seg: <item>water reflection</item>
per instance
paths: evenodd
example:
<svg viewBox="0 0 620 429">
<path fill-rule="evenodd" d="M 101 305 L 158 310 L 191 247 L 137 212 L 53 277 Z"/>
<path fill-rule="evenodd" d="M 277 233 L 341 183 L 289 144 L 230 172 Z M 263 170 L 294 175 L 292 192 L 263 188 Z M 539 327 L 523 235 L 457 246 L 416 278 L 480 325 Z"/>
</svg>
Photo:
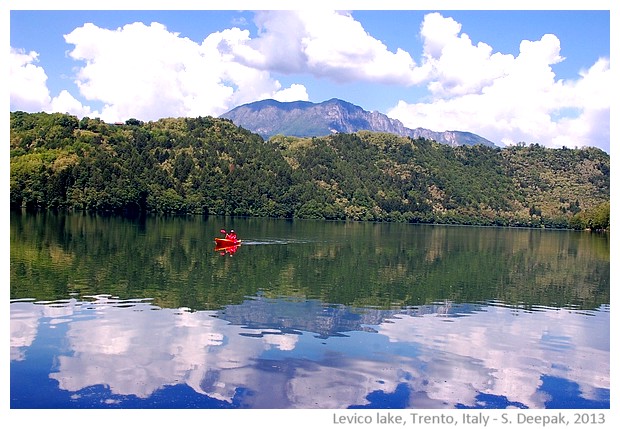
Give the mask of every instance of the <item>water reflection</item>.
<svg viewBox="0 0 620 429">
<path fill-rule="evenodd" d="M 131 408 L 503 408 L 507 407 L 562 408 L 609 407 L 610 293 L 608 237 L 576 232 L 336 222 L 297 222 L 257 219 L 167 218 L 155 217 L 137 220 L 83 215 L 12 213 L 11 218 L 10 289 L 11 336 L 11 408 L 67 408 L 108 407 Z M 226 222 L 243 236 L 243 244 L 232 258 L 214 251 L 212 238 Z"/>
<path fill-rule="evenodd" d="M 554 231 L 331 222 L 297 222 L 251 219 L 227 220 L 245 239 L 235 258 L 221 258 L 213 249 L 212 237 L 226 220 L 209 218 L 170 219 L 154 217 L 135 221 L 121 218 L 57 214 L 31 215 L 11 213 L 11 298 L 63 299 L 73 293 L 79 296 L 106 293 L 123 297 L 152 297 L 155 304 L 168 308 L 218 309 L 262 293 L 272 296 L 296 296 L 349 306 L 386 308 L 415 306 L 446 300 L 457 302 L 485 302 L 496 299 L 513 305 L 592 309 L 609 302 L 609 237 L 568 231 Z"/>
<path fill-rule="evenodd" d="M 227 255 L 230 256 L 234 255 L 236 253 L 240 246 L 240 244 L 236 244 L 238 245 L 226 246 L 216 246 L 214 250 L 220 254 L 220 255 L 225 256 Z"/>
<path fill-rule="evenodd" d="M 525 311 L 498 305 L 445 303 L 399 310 L 355 309 L 344 306 L 328 306 L 312 301 L 256 297 L 216 312 L 159 308 L 147 300 L 122 300 L 98 295 L 87 300 L 72 299 L 55 302 L 12 301 L 11 312 L 12 407 L 47 407 L 50 403 L 40 398 L 35 405 L 27 399 L 29 392 L 16 380 L 35 363 L 50 362 L 50 369 L 40 368 L 36 373 L 58 384 L 36 380 L 39 387 L 50 390 L 40 397 L 60 399 L 57 391 L 67 392 L 66 401 L 54 406 L 149 406 L 154 400 L 161 408 L 174 407 L 175 387 L 190 387 L 192 399 L 178 406 L 190 407 L 202 398 L 217 401 L 219 407 L 264 408 L 343 408 L 347 407 L 450 408 L 511 406 L 541 408 L 571 400 L 580 408 L 609 407 L 609 307 L 586 313 L 560 309 Z M 574 385 L 572 398 L 554 396 L 553 387 L 561 383 Z M 89 389 L 102 388 L 94 397 Z"/>
</svg>

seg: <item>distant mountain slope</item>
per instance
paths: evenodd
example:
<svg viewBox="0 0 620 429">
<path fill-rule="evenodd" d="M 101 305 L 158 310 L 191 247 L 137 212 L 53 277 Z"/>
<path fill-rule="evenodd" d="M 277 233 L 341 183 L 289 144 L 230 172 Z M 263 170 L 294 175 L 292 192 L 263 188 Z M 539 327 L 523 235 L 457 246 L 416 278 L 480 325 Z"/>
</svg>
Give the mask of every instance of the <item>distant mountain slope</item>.
<svg viewBox="0 0 620 429">
<path fill-rule="evenodd" d="M 437 132 L 422 128 L 411 129 L 404 126 L 400 121 L 390 118 L 379 112 L 369 112 L 356 105 L 337 99 L 333 99 L 320 103 L 314 103 L 301 101 L 291 102 L 279 102 L 275 100 L 263 100 L 239 106 L 220 116 L 231 120 L 237 125 L 256 133 L 267 139 L 278 134 L 289 136 L 301 137 L 324 136 L 336 133 L 352 133 L 363 130 L 392 133 L 400 136 L 416 138 L 422 137 L 452 146 L 481 144 L 486 146 L 495 147 L 494 143 L 473 133 L 461 131 L 451 131 Z"/>
</svg>

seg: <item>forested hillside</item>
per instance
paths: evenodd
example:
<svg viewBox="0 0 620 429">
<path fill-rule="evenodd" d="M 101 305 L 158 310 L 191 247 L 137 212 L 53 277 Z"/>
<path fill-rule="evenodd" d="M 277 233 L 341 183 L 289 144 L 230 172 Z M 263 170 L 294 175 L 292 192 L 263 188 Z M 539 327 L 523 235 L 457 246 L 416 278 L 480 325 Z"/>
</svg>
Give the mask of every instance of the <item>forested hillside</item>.
<svg viewBox="0 0 620 429">
<path fill-rule="evenodd" d="M 536 226 L 605 229 L 609 226 L 610 156 L 599 149 L 548 149 L 538 145 L 524 145 L 502 149 L 479 146 L 450 147 L 430 140 L 399 137 L 391 134 L 363 132 L 315 138 L 274 137 L 267 141 L 225 119 L 207 117 L 166 119 L 145 123 L 132 119 L 123 124 L 107 124 L 99 120 L 59 114 L 12 112 L 10 122 L 10 197 L 12 206 L 47 209 L 54 208 L 132 213 L 145 212 L 213 214 L 294 218 L 339 219 L 516 226 Z"/>
</svg>

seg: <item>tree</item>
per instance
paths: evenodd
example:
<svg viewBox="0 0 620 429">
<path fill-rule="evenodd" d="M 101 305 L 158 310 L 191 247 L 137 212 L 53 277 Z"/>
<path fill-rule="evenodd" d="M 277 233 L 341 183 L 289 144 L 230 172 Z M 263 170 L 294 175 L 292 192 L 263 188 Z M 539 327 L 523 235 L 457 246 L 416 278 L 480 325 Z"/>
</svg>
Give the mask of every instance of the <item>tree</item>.
<svg viewBox="0 0 620 429">
<path fill-rule="evenodd" d="M 215 118 L 167 118 L 152 122 L 143 122 L 133 118 L 121 126 L 107 124 L 99 119 L 81 118 L 59 114 L 11 112 L 10 165 L 10 187 L 11 205 L 47 208 L 54 207 L 93 210 L 212 213 L 252 216 L 297 217 L 415 222 L 434 222 L 513 226 L 552 226 L 599 229 L 608 229 L 610 181 L 609 155 L 598 149 L 549 149 L 539 145 L 495 149 L 482 146 L 451 147 L 430 140 L 405 138 L 385 133 L 364 132 L 315 138 L 275 137 L 268 141 L 226 120 Z"/>
</svg>

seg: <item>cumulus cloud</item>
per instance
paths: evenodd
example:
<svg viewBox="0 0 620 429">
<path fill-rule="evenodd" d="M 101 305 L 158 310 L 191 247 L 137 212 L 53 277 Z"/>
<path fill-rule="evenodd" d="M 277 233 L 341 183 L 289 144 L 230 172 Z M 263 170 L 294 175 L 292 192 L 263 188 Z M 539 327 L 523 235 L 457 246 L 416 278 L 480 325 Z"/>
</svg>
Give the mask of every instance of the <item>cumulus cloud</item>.
<svg viewBox="0 0 620 429">
<path fill-rule="evenodd" d="M 47 75 L 44 69 L 37 65 L 39 54 L 33 51 L 27 53 L 22 50 L 10 48 L 9 63 L 11 80 L 10 91 L 10 110 L 21 110 L 31 112 L 61 112 L 84 116 L 92 113 L 90 108 L 84 106 L 67 91 L 63 90 L 57 97 L 51 97 L 47 84 Z"/>
<path fill-rule="evenodd" d="M 284 73 L 305 73 L 322 78 L 328 78 L 338 82 L 357 80 L 372 82 L 408 85 L 420 82 L 424 78 L 410 54 L 401 49 L 391 52 L 385 44 L 365 31 L 361 23 L 357 21 L 348 13 L 318 9 L 299 11 L 266 11 L 257 13 L 255 21 L 260 33 L 253 39 L 239 40 L 239 44 L 231 46 L 231 51 L 237 60 L 252 67 Z"/>
<path fill-rule="evenodd" d="M 234 28 L 210 34 L 200 43 L 181 37 L 159 23 L 146 24 L 137 22 L 112 30 L 98 27 L 93 24 L 85 24 L 65 36 L 66 42 L 75 46 L 69 54 L 71 58 L 83 63 L 76 76 L 76 84 L 85 99 L 103 101 L 102 118 L 111 121 L 135 117 L 147 120 L 168 116 L 185 116 L 218 115 L 238 104 L 262 98 L 279 97 L 286 100 L 292 97 L 307 97 L 307 93 L 301 85 L 285 88 L 265 70 L 254 68 L 238 62 L 231 53 L 231 46 L 239 46 L 250 37 L 248 31 Z"/>
<path fill-rule="evenodd" d="M 47 111 L 69 113 L 79 117 L 90 116 L 98 116 L 98 112 L 92 111 L 90 107 L 82 105 L 82 103 L 74 97 L 66 90 L 62 90 L 58 96 L 53 98 Z"/>
<path fill-rule="evenodd" d="M 430 100 L 422 102 L 409 102 L 401 99 L 387 114 L 410 127 L 423 127 L 439 131 L 450 130 L 466 130 L 475 132 L 497 143 L 514 144 L 522 141 L 556 147 L 597 146 L 609 151 L 609 122 L 610 100 L 608 89 L 611 83 L 609 59 L 601 59 L 573 81 L 558 80 L 551 66 L 564 60 L 560 53 L 560 40 L 550 33 L 535 41 L 525 40 L 521 42 L 518 56 L 495 53 L 489 45 L 482 43 L 474 45 L 468 35 L 461 32 L 461 24 L 436 12 L 425 16 L 420 33 L 424 41 L 423 61 L 421 66 L 428 71 L 428 89 L 431 95 Z"/>
<path fill-rule="evenodd" d="M 302 85 L 298 84 L 293 84 L 289 87 L 275 93 L 273 98 L 278 101 L 283 102 L 295 101 L 302 100 L 308 100 L 309 98 L 306 88 Z"/>
<path fill-rule="evenodd" d="M 479 92 L 483 88 L 491 84 L 494 80 L 505 76 L 510 63 L 514 58 L 510 55 L 505 55 L 492 52 L 492 47 L 482 42 L 474 45 L 467 34 L 460 34 L 461 25 L 451 18 L 445 18 L 438 13 L 427 14 L 422 24 L 420 32 L 423 39 L 423 68 L 425 72 L 425 79 L 430 80 L 428 87 L 432 94 L 436 96 L 456 96 Z"/>
<path fill-rule="evenodd" d="M 22 50 L 11 48 L 9 59 L 9 64 L 11 80 L 10 91 L 10 104 L 11 110 L 18 108 L 22 110 L 33 111 L 42 110 L 42 107 L 50 105 L 51 99 L 46 83 L 47 81 L 47 76 L 43 68 L 37 65 L 38 57 L 38 53 L 32 51 L 27 53 Z"/>
</svg>

